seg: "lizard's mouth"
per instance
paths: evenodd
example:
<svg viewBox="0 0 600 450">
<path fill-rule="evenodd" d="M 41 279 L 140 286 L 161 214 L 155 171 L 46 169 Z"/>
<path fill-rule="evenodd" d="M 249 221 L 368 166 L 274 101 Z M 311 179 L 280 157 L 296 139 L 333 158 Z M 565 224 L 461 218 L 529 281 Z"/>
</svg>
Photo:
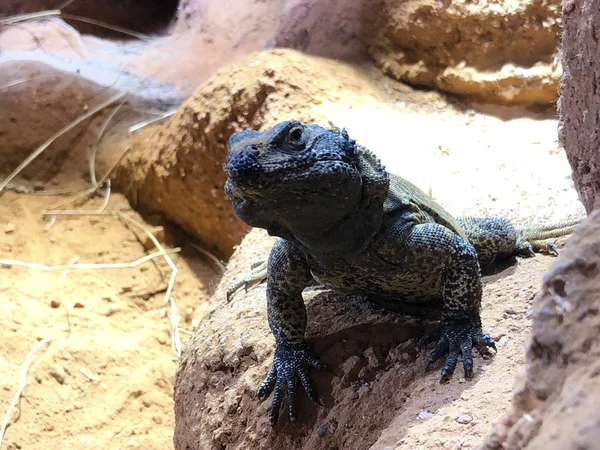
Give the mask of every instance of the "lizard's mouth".
<svg viewBox="0 0 600 450">
<path fill-rule="evenodd" d="M 226 192 L 230 200 L 248 200 L 271 196 L 284 197 L 300 190 L 313 189 L 316 183 L 334 185 L 345 179 L 357 177 L 358 169 L 348 160 L 328 158 L 330 159 L 318 159 L 284 164 L 272 163 L 265 163 L 241 167 L 232 161 L 226 165 L 225 170 L 227 175 Z"/>
</svg>

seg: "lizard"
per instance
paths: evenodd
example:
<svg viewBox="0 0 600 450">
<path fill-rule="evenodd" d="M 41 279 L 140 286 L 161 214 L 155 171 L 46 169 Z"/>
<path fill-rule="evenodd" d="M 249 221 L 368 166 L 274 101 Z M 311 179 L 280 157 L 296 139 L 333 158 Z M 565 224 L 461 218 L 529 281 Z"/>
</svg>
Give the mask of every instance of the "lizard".
<svg viewBox="0 0 600 450">
<path fill-rule="evenodd" d="M 482 331 L 480 313 L 482 294 L 481 269 L 500 259 L 517 255 L 530 256 L 538 251 L 555 249 L 546 239 L 570 234 L 579 219 L 552 224 L 517 227 L 505 218 L 454 217 L 429 196 L 407 180 L 387 171 L 375 154 L 351 139 L 347 131 L 330 124 L 329 128 L 292 120 L 282 122 L 265 131 L 247 130 L 235 132 L 230 136 L 224 169 L 226 173 L 225 191 L 237 216 L 250 226 L 266 229 L 269 234 L 277 237 L 265 265 L 255 268 L 251 275 L 234 284 L 234 289 L 266 274 L 267 317 L 276 343 L 271 369 L 256 392 L 262 400 L 274 392 L 269 417 L 272 426 L 277 424 L 283 399 L 287 395 L 290 421 L 297 420 L 296 401 L 298 381 L 312 401 L 321 403 L 307 375 L 309 367 L 323 370 L 327 367 L 313 354 L 304 338 L 308 318 L 301 293 L 312 282 L 346 294 L 413 304 L 442 301 L 439 337 L 427 360 L 427 366 L 445 356 L 439 382 L 446 382 L 453 376 L 460 355 L 466 380 L 473 377 L 473 347 L 483 353 L 490 348 L 496 349 L 494 340 Z"/>
</svg>

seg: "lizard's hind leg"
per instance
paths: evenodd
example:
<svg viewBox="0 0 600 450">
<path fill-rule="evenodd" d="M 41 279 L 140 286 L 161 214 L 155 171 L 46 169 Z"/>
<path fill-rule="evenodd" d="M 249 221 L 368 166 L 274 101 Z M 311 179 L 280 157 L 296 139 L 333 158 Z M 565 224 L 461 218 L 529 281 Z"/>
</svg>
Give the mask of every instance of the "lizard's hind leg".
<svg viewBox="0 0 600 450">
<path fill-rule="evenodd" d="M 502 217 L 483 218 L 471 217 L 457 217 L 456 219 L 465 232 L 470 243 L 474 246 L 478 256 L 481 268 L 490 265 L 499 257 L 504 257 L 513 255 L 517 246 L 518 236 L 517 231 L 510 221 Z"/>
</svg>

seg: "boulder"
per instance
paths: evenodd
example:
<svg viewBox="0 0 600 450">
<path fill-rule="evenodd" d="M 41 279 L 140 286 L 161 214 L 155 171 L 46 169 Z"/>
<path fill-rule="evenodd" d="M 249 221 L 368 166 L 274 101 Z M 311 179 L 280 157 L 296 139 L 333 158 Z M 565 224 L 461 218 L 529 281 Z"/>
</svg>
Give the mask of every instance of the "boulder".
<svg viewBox="0 0 600 450">
<path fill-rule="evenodd" d="M 600 128 L 600 99 L 598 88 L 600 81 L 600 66 L 597 62 L 600 55 L 597 36 L 600 31 L 600 0 L 587 0 L 582 2 L 566 1 L 564 7 L 564 28 L 562 46 L 562 62 L 564 73 L 561 85 L 559 136 L 573 171 L 573 180 L 580 198 L 588 213 L 593 209 L 595 204 L 599 207 L 600 195 L 600 136 L 597 132 Z"/>
<path fill-rule="evenodd" d="M 600 400 L 600 318 L 598 304 L 600 293 L 600 211 L 595 211 L 570 239 L 558 259 L 543 277 L 542 288 L 534 303 L 532 333 L 527 346 L 525 371 L 520 375 L 514 388 L 513 410 L 486 439 L 481 449 L 489 450 L 510 449 L 537 449 L 558 448 L 562 450 L 598 448 L 600 437 L 600 424 L 597 411 Z"/>
<path fill-rule="evenodd" d="M 415 363 L 417 338 L 423 333 L 423 326 L 414 319 L 388 313 L 375 306 L 324 291 L 313 290 L 305 293 L 309 318 L 308 341 L 326 364 L 332 369 L 331 373 L 311 373 L 315 388 L 326 407 L 314 405 L 304 394 L 299 395 L 299 415 L 296 423 L 291 423 L 286 415 L 286 401 L 277 430 L 273 430 L 268 419 L 269 399 L 262 402 L 255 396 L 256 388 L 268 371 L 273 356 L 274 340 L 266 319 L 265 286 L 261 285 L 245 293 L 241 290 L 227 303 L 224 292 L 231 282 L 250 267 L 252 261 L 266 257 L 273 241 L 263 230 L 254 230 L 247 235 L 231 259 L 221 283 L 211 302 L 211 310 L 186 346 L 177 371 L 174 394 L 176 423 L 174 441 L 176 450 L 201 450 L 229 448 L 246 449 L 322 449 L 327 448 L 364 449 L 374 442 L 379 432 L 409 396 L 408 385 L 425 366 L 422 357 Z"/>
<path fill-rule="evenodd" d="M 560 0 L 528 0 L 516 3 L 504 0 L 497 2 L 446 1 L 438 0 L 411 0 L 403 2 L 384 0 L 369 39 L 369 50 L 376 62 L 388 75 L 411 84 L 436 88 L 449 93 L 470 97 L 477 100 L 504 104 L 547 105 L 555 102 L 561 69 L 554 61 L 560 34 Z"/>
<path fill-rule="evenodd" d="M 227 258 L 249 228 L 235 216 L 223 189 L 226 176 L 222 168 L 226 156 L 228 138 L 233 132 L 248 128 L 257 129 L 268 128 L 280 121 L 291 118 L 303 121 L 324 120 L 323 109 L 318 114 L 314 109 L 318 103 L 332 102 L 340 98 L 338 86 L 349 79 L 358 92 L 374 92 L 367 80 L 356 81 L 357 77 L 352 67 L 338 62 L 304 55 L 293 50 L 274 50 L 251 55 L 236 64 L 224 68 L 199 87 L 166 124 L 142 130 L 132 143 L 131 149 L 117 171 L 115 181 L 118 188 L 125 193 L 134 206 L 160 213 L 198 239 L 209 249 Z"/>
</svg>

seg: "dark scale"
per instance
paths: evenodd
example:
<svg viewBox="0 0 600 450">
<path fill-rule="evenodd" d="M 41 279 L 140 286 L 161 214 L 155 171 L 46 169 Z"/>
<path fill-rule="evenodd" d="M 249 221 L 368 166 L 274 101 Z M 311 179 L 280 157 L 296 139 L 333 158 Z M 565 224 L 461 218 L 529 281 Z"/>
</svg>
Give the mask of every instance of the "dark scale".
<svg viewBox="0 0 600 450">
<path fill-rule="evenodd" d="M 249 225 L 266 229 L 271 235 L 279 236 L 269 256 L 267 282 L 268 321 L 277 342 L 272 368 L 257 392 L 261 398 L 274 392 L 270 418 L 276 424 L 284 394 L 289 400 L 291 421 L 296 419 L 296 389 L 299 381 L 312 401 L 319 402 L 308 378 L 308 368 L 324 369 L 323 365 L 309 350 L 304 340 L 307 318 L 301 291 L 313 281 L 344 293 L 380 297 L 395 302 L 442 305 L 440 339 L 430 355 L 429 364 L 445 355 L 440 381 L 451 378 L 460 355 L 466 379 L 473 376 L 472 348 L 495 347 L 493 339 L 482 332 L 480 313 L 482 290 L 480 267 L 514 255 L 532 255 L 535 250 L 554 249 L 547 239 L 570 233 L 578 220 L 554 224 L 517 228 L 504 218 L 454 218 L 432 199 L 405 179 L 388 173 L 371 152 L 355 143 L 344 130 L 290 121 L 283 122 L 264 132 L 250 130 L 234 133 L 229 140 L 226 191 L 238 216 Z M 261 277 L 260 271 L 254 271 L 246 281 Z"/>
</svg>

